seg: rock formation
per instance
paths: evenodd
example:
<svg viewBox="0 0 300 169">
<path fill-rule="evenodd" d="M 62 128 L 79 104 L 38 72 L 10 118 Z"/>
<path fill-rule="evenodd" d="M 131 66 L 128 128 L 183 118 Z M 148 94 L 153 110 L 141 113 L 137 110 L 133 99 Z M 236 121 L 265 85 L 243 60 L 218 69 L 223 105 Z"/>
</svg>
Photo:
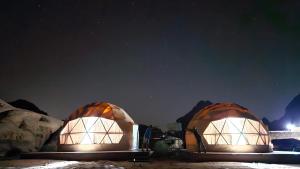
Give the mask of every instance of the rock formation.
<svg viewBox="0 0 300 169">
<path fill-rule="evenodd" d="M 176 121 L 182 124 L 182 128 L 183 132 L 185 130 L 187 125 L 193 117 L 195 113 L 196 113 L 205 107 L 210 105 L 213 103 L 209 101 L 199 101 L 193 108 L 192 110 L 187 113 L 183 116 L 177 119 Z"/>
<path fill-rule="evenodd" d="M 0 156 L 5 156 L 14 154 L 20 152 L 26 152 L 39 151 L 42 146 L 44 145 L 45 141 L 49 139 L 50 135 L 55 132 L 63 125 L 62 121 L 52 117 L 37 113 L 32 111 L 14 107 L 4 101 L 0 99 Z"/>
<path fill-rule="evenodd" d="M 10 102 L 9 103 L 10 105 L 14 107 L 28 110 L 38 113 L 46 115 L 48 114 L 44 111 L 39 109 L 37 106 L 30 102 L 26 100 L 20 99 Z"/>
<path fill-rule="evenodd" d="M 293 124 L 299 127 L 300 125 L 300 94 L 298 95 L 292 99 L 292 100 L 287 106 L 285 110 L 285 114 L 280 118 L 271 122 L 270 123 L 266 117 L 265 119 L 264 117 L 263 122 L 268 125 L 270 130 L 286 130 L 286 125 L 290 123 L 291 124 Z"/>
</svg>

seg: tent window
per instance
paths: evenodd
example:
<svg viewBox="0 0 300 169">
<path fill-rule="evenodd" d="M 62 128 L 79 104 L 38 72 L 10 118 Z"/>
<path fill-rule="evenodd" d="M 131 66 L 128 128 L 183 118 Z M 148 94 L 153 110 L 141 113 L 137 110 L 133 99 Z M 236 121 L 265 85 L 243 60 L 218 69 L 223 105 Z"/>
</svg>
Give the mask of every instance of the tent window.
<svg viewBox="0 0 300 169">
<path fill-rule="evenodd" d="M 83 117 L 71 121 L 67 123 L 67 124 L 63 129 L 60 135 L 60 144 L 118 144 L 121 140 L 124 134 L 122 130 L 119 126 L 115 121 L 99 117 Z"/>
<path fill-rule="evenodd" d="M 253 120 L 245 118 L 239 118 L 232 117 L 228 118 L 223 119 L 210 122 L 208 126 L 205 130 L 203 134 L 203 135 L 206 140 L 208 144 L 213 144 L 217 145 L 217 144 L 240 145 L 268 145 L 269 141 L 269 137 L 266 131 L 260 122 Z"/>
</svg>

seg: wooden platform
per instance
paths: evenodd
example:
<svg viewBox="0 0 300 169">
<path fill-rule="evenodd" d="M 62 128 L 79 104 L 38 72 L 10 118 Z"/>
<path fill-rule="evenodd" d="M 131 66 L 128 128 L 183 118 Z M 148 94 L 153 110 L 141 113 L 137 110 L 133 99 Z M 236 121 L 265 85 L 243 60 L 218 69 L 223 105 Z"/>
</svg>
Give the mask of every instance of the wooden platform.
<svg viewBox="0 0 300 169">
<path fill-rule="evenodd" d="M 300 152 L 293 152 L 277 151 L 269 153 L 237 153 L 215 152 L 209 152 L 205 154 L 195 153 L 193 153 L 185 151 L 182 155 L 186 161 L 195 162 L 256 162 L 267 163 L 288 164 L 300 164 Z"/>
<path fill-rule="evenodd" d="M 39 152 L 25 153 L 21 154 L 21 158 L 26 159 L 46 159 L 67 160 L 86 161 L 107 160 L 116 160 L 120 161 L 122 160 L 143 161 L 148 160 L 150 156 L 150 152 L 134 151 L 99 151 L 95 152 Z"/>
</svg>

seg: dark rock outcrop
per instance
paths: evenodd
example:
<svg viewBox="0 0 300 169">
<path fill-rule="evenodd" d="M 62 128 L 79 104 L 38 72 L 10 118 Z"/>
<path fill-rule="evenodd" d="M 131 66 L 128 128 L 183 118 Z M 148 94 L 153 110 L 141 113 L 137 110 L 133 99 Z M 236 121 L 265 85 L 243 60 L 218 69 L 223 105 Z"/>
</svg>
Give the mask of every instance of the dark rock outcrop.
<svg viewBox="0 0 300 169">
<path fill-rule="evenodd" d="M 29 110 L 40 114 L 47 115 L 49 115 L 44 111 L 39 109 L 37 106 L 30 102 L 26 100 L 21 99 L 17 99 L 19 100 L 16 100 L 8 103 L 14 107 L 18 108 L 23 109 Z"/>
<path fill-rule="evenodd" d="M 182 141 L 183 139 L 183 147 L 185 147 L 185 140 L 184 135 L 185 137 L 185 131 L 188 124 L 195 114 L 205 107 L 210 105 L 213 104 L 212 102 L 208 101 L 199 101 L 196 106 L 193 107 L 193 109 L 183 116 L 177 119 L 176 122 L 181 123 L 182 128 L 181 137 Z"/>
<path fill-rule="evenodd" d="M 183 132 L 186 128 L 188 124 L 195 114 L 205 107 L 210 105 L 213 104 L 212 102 L 208 101 L 199 101 L 196 106 L 193 107 L 193 109 L 183 116 L 177 119 L 176 122 L 177 122 L 181 123 L 182 127 Z"/>
<path fill-rule="evenodd" d="M 268 125 L 270 130 L 286 130 L 286 125 L 290 123 L 291 124 L 293 124 L 297 126 L 300 126 L 300 94 L 298 95 L 292 99 L 292 100 L 287 106 L 285 110 L 285 113 L 280 119 L 272 121 L 273 122 L 268 122 L 268 121 L 265 117 L 264 123 Z"/>
<path fill-rule="evenodd" d="M 293 98 L 293 99 L 287 106 L 285 110 L 286 113 L 285 114 L 284 119 L 298 126 L 300 126 L 300 94 Z"/>
</svg>

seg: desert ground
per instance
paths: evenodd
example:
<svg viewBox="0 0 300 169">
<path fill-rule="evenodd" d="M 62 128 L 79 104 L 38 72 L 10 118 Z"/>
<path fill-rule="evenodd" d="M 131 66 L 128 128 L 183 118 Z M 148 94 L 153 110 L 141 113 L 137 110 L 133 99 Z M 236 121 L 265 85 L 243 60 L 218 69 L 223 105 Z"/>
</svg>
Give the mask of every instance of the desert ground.
<svg viewBox="0 0 300 169">
<path fill-rule="evenodd" d="M 191 163 L 172 161 L 160 161 L 140 162 L 136 163 L 124 161 L 119 162 L 111 161 L 89 161 L 84 162 L 76 161 L 70 161 L 48 160 L 4 160 L 0 162 L 0 168 L 7 169 L 57 169 L 61 168 L 70 169 L 84 168 L 101 169 L 296 169 L 300 168 L 300 165 L 282 164 L 276 164 L 254 163 L 249 163 L 227 162 L 209 162 L 195 163 Z"/>
</svg>

